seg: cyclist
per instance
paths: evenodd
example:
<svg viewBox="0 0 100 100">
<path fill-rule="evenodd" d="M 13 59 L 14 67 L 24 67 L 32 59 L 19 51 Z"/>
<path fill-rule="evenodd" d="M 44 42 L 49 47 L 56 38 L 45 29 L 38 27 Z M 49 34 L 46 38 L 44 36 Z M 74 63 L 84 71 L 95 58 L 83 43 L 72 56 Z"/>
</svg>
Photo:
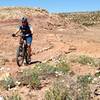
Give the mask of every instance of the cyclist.
<svg viewBox="0 0 100 100">
<path fill-rule="evenodd" d="M 33 33 L 32 29 L 29 25 L 27 19 L 28 18 L 23 17 L 22 20 L 22 24 L 19 28 L 16 33 L 11 36 L 15 36 L 19 33 L 20 33 L 25 36 L 27 45 L 28 46 L 29 56 L 30 54 L 30 58 L 31 60 L 32 51 L 31 47 L 32 41 L 32 33 Z M 20 38 L 20 43 L 22 40 L 22 38 Z"/>
</svg>

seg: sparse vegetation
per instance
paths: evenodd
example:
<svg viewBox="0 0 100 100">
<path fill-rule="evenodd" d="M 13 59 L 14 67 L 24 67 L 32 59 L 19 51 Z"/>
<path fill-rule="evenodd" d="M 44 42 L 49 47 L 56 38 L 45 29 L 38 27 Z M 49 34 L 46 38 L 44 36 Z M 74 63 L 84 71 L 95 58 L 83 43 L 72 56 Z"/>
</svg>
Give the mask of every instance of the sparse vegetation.
<svg viewBox="0 0 100 100">
<path fill-rule="evenodd" d="M 65 58 L 63 59 L 65 59 L 70 63 L 78 63 L 83 65 L 87 65 L 95 67 L 99 67 L 100 65 L 100 59 L 92 57 L 85 55 L 68 55 L 70 56 L 65 56 Z"/>
<path fill-rule="evenodd" d="M 73 13 L 59 13 L 55 15 L 58 15 L 62 18 L 64 19 L 68 19 L 69 21 L 73 22 L 86 26 L 91 26 L 96 24 L 100 24 L 100 11 L 95 11 L 97 12 L 87 12 Z M 36 12 L 42 13 L 46 13 L 47 15 L 48 11 L 45 9 L 37 8 L 23 7 L 3 7 L 1 8 L 0 9 L 0 19 L 4 20 L 7 19 L 14 18 L 12 19 L 20 18 L 22 16 L 29 16 L 35 13 Z"/>
<path fill-rule="evenodd" d="M 96 67 L 100 66 L 100 60 L 95 58 L 84 55 L 83 55 L 79 56 L 79 58 L 77 60 L 80 64 L 93 66 Z"/>
<path fill-rule="evenodd" d="M 45 94 L 45 100 L 72 100 L 73 99 L 73 93 L 77 93 L 71 88 L 71 85 L 73 86 L 72 84 L 74 83 L 73 80 L 71 80 L 71 78 L 69 80 L 67 79 L 67 77 L 66 78 L 58 79 L 58 80 L 56 80 L 56 81 L 50 89 L 46 91 L 46 94 Z M 69 84 L 68 82 L 71 80 L 71 83 Z M 67 80 L 68 80 L 68 81 Z M 71 83 L 72 83 L 72 84 Z M 75 86 L 75 85 L 74 85 Z M 75 96 L 75 95 L 74 95 Z"/>
<path fill-rule="evenodd" d="M 100 24 L 100 11 L 95 11 L 97 12 L 86 12 L 80 13 L 82 12 L 78 13 L 59 13 L 59 14 L 61 17 L 69 19 L 69 20 L 74 22 L 77 23 L 87 26 L 95 25 L 96 24 Z"/>
<path fill-rule="evenodd" d="M 45 75 L 54 74 L 56 69 L 56 68 L 46 63 L 40 63 L 42 64 L 38 64 L 34 67 L 34 71 L 38 73 L 38 75 Z"/>
<path fill-rule="evenodd" d="M 3 21 L 8 20 L 19 19 L 24 16 L 28 16 L 27 17 L 31 16 L 35 13 L 41 14 L 42 13 L 46 13 L 47 15 L 48 11 L 45 9 L 38 8 L 24 7 L 1 7 L 0 10 L 0 20 Z"/>
<path fill-rule="evenodd" d="M 57 63 L 57 65 L 55 66 L 49 65 L 51 64 L 45 63 L 37 64 L 34 68 L 28 69 L 23 70 L 21 73 L 20 72 L 17 78 L 18 82 L 20 82 L 20 85 L 28 85 L 33 88 L 39 88 L 41 84 L 40 81 L 40 77 L 45 76 L 46 78 L 52 75 L 56 77 L 57 76 L 61 76 L 65 74 L 67 74 L 70 69 L 69 65 L 67 63 L 59 61 L 61 62 Z"/>
<path fill-rule="evenodd" d="M 78 100 L 90 100 L 91 96 L 91 90 L 89 85 L 90 85 L 93 79 L 91 75 L 86 75 L 84 76 L 79 76 L 77 81 L 78 85 L 78 90 L 79 88 L 78 95 Z"/>
<path fill-rule="evenodd" d="M 20 95 L 19 94 L 15 92 L 16 93 L 12 93 L 12 95 L 5 97 L 4 96 L 4 100 L 22 100 Z"/>
<path fill-rule="evenodd" d="M 6 89 L 7 90 L 11 88 L 15 87 L 15 83 L 14 79 L 10 76 L 6 76 L 8 77 L 4 77 L 1 81 L 0 79 L 0 86 L 1 88 L 0 89 Z"/>
<path fill-rule="evenodd" d="M 78 79 L 78 83 L 82 85 L 84 87 L 91 83 L 93 79 L 91 75 L 86 75 L 84 76 L 79 76 Z"/>
<path fill-rule="evenodd" d="M 37 88 L 35 89 L 39 88 L 40 84 L 40 80 L 37 73 L 36 73 L 31 69 L 24 69 L 26 70 L 22 70 L 24 71 L 18 75 L 18 80 L 21 84 L 19 85 L 28 85 L 32 88 Z"/>
<path fill-rule="evenodd" d="M 68 73 L 68 72 L 70 69 L 70 65 L 66 60 L 62 59 L 60 59 L 56 65 L 58 72 L 60 71 L 61 72 L 64 74 Z"/>
<path fill-rule="evenodd" d="M 64 61 L 60 61 L 54 66 L 47 63 L 43 63 L 39 64 L 36 65 L 33 70 L 39 74 L 40 75 L 52 75 L 50 74 L 54 75 L 57 75 L 62 74 L 60 75 L 67 74 L 70 69 L 70 67 L 68 63 Z"/>
<path fill-rule="evenodd" d="M 47 78 L 52 75 L 55 77 L 56 81 L 55 80 L 53 86 L 46 91 L 45 95 L 44 100 L 90 100 L 91 96 L 91 95 L 93 91 L 91 91 L 90 84 L 92 84 L 93 77 L 90 75 L 81 76 L 77 77 L 74 75 L 75 76 L 70 76 L 70 72 L 68 75 L 68 71 L 70 70 L 70 64 L 68 63 L 79 63 L 84 65 L 95 66 L 95 67 L 99 66 L 100 62 L 99 59 L 94 58 L 83 55 L 79 56 L 73 55 L 76 57 L 69 57 L 65 55 L 65 56 L 60 58 L 56 60 L 54 65 L 49 62 L 44 63 L 36 64 L 34 68 L 26 69 L 25 69 L 19 73 L 16 80 L 21 83 L 19 84 L 22 86 L 27 86 L 33 89 L 39 89 L 40 86 L 41 88 L 41 82 L 42 76 L 46 76 L 44 77 Z M 8 90 L 8 89 L 13 87 L 15 84 L 13 78 L 10 76 L 5 79 L 0 83 L 3 87 L 4 88 Z M 21 100 L 21 97 L 17 94 L 13 94 L 15 95 L 5 97 L 5 100 Z M 97 73 L 96 76 L 99 76 L 100 74 L 100 73 Z M 60 76 L 59 78 L 55 76 Z"/>
<path fill-rule="evenodd" d="M 53 87 L 48 90 L 45 95 L 45 100 L 90 100 L 91 96 L 91 91 L 89 85 L 91 83 L 92 79 L 93 78 L 89 75 L 85 75 L 87 76 L 81 76 L 77 78 L 77 82 L 74 78 L 74 81 L 71 77 L 69 78 L 67 77 L 63 79 L 57 80 L 56 83 L 54 83 Z"/>
</svg>

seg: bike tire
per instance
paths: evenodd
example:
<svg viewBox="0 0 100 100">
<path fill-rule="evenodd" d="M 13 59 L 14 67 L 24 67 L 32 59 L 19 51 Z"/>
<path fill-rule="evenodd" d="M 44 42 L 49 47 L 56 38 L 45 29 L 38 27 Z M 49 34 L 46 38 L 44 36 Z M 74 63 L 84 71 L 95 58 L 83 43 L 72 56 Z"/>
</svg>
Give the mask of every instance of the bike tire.
<svg viewBox="0 0 100 100">
<path fill-rule="evenodd" d="M 20 65 L 21 67 L 24 61 L 24 51 L 23 47 L 19 46 L 17 49 L 16 61 L 18 66 L 20 67 Z M 19 59 L 20 58 L 22 59 Z"/>
<path fill-rule="evenodd" d="M 30 64 L 31 60 L 30 62 L 30 57 L 28 51 L 28 49 L 26 47 L 25 58 L 26 64 Z"/>
</svg>

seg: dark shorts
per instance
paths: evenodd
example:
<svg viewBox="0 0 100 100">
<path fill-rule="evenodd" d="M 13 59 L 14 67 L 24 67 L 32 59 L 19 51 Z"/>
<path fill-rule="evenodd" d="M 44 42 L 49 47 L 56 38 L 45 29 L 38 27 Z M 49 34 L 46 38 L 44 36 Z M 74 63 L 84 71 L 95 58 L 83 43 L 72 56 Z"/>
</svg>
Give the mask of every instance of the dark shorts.
<svg viewBox="0 0 100 100">
<path fill-rule="evenodd" d="M 32 43 L 32 36 L 30 36 L 26 37 L 26 39 L 27 45 L 31 45 Z"/>
</svg>

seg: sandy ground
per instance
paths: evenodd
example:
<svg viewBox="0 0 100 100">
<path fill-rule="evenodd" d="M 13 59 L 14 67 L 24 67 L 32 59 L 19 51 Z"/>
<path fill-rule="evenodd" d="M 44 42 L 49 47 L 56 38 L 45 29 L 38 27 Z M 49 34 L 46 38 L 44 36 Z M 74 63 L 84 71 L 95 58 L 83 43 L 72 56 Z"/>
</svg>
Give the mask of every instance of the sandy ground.
<svg viewBox="0 0 100 100">
<path fill-rule="evenodd" d="M 55 33 L 50 31 L 46 32 L 45 33 L 42 29 L 40 32 L 36 33 L 34 31 L 33 35 L 32 50 L 33 55 L 32 56 L 32 61 L 43 61 L 51 59 L 56 57 L 64 53 L 70 53 L 75 52 L 77 54 L 84 54 L 92 56 L 98 58 L 100 57 L 100 31 L 99 26 L 94 26 L 96 27 L 89 27 L 87 31 L 76 33 L 67 33 L 67 31 Z M 16 23 L 4 24 L 3 22 L 3 26 L 1 23 L 0 32 L 0 55 L 5 57 L 5 58 L 9 60 L 9 63 L 6 64 L 11 66 L 11 64 L 17 67 L 16 62 L 15 64 L 16 52 L 16 48 L 18 47 L 19 39 L 18 37 L 16 38 L 11 37 L 11 34 L 15 32 L 16 28 Z M 71 52 L 70 49 L 71 49 L 74 48 L 75 50 Z"/>
</svg>

